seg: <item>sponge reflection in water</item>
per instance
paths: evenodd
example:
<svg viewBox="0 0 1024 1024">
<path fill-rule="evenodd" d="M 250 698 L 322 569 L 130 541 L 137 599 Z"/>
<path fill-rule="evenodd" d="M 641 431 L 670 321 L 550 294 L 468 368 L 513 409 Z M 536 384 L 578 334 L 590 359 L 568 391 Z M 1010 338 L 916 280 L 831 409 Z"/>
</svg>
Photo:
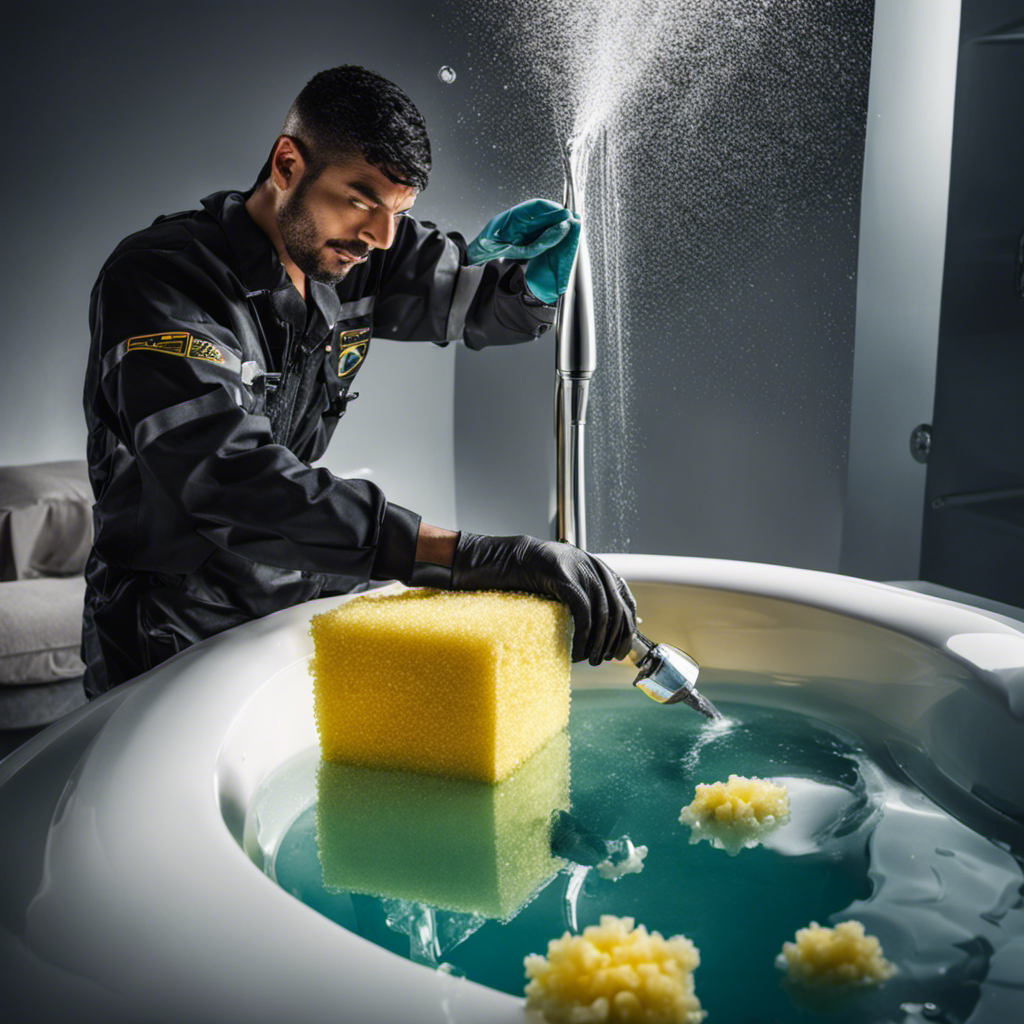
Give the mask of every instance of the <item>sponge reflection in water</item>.
<svg viewBox="0 0 1024 1024">
<path fill-rule="evenodd" d="M 510 777 L 497 785 L 321 762 L 317 776 L 316 835 L 325 888 L 422 903 L 445 910 L 507 920 L 558 872 L 565 862 L 551 852 L 551 822 L 557 811 L 569 808 L 569 742 L 567 730 L 560 731 Z"/>
</svg>

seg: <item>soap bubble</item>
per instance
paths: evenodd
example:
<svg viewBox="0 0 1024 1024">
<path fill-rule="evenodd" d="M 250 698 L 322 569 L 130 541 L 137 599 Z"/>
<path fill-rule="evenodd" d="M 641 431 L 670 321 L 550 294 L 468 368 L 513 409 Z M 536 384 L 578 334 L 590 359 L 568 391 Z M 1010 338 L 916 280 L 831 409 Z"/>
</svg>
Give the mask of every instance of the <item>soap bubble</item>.
<svg viewBox="0 0 1024 1024">
<path fill-rule="evenodd" d="M 457 76 L 455 70 L 449 66 L 442 66 L 438 72 L 438 77 L 444 84 L 451 84 L 455 81 Z"/>
</svg>

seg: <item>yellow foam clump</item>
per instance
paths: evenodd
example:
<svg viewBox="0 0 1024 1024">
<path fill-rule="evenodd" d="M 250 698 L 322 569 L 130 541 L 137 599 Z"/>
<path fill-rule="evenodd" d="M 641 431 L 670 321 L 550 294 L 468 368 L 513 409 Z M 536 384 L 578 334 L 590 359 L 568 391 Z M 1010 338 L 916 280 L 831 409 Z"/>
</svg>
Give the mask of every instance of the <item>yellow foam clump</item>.
<svg viewBox="0 0 1024 1024">
<path fill-rule="evenodd" d="M 515 592 L 448 592 L 414 588 L 398 593 L 361 595 L 312 618 L 314 707 L 324 761 L 496 782 L 506 777 L 568 723 L 571 619 L 566 605 L 531 594 Z"/>
<path fill-rule="evenodd" d="M 763 822 L 769 817 L 780 818 L 789 813 L 788 793 L 785 787 L 757 777 L 742 777 L 731 773 L 727 783 L 697 784 L 695 800 L 686 809 L 699 821 L 712 819 L 721 824 Z"/>
<path fill-rule="evenodd" d="M 697 784 L 693 802 L 681 810 L 680 821 L 691 827 L 690 843 L 695 844 L 704 839 L 734 855 L 742 848 L 755 846 L 768 834 L 789 821 L 790 806 L 787 787 L 756 777 L 743 777 L 731 773 L 727 782 L 718 781 L 711 784 Z"/>
<path fill-rule="evenodd" d="M 795 942 L 784 942 L 782 951 L 777 959 L 777 965 L 787 971 L 787 981 L 819 987 L 843 988 L 879 984 L 892 976 L 896 971 L 895 966 L 885 958 L 878 939 L 865 933 L 864 925 L 855 919 L 839 923 L 835 928 L 823 927 L 812 921 L 809 926 L 798 930 Z"/>
<path fill-rule="evenodd" d="M 643 924 L 634 928 L 634 918 L 601 915 L 600 924 L 586 927 L 581 936 L 568 933 L 549 942 L 547 956 L 532 954 L 525 958 L 527 1008 L 539 1010 L 548 1021 L 564 1024 L 699 1024 L 707 1016 L 695 994 L 693 972 L 700 963 L 699 952 L 685 935 L 664 939 L 658 931 L 648 933 Z"/>
<path fill-rule="evenodd" d="M 327 888 L 423 902 L 443 909 L 505 919 L 513 914 L 565 864 L 551 852 L 551 821 L 556 810 L 569 808 L 569 734 L 562 729 L 506 779 L 497 784 L 320 762 L 317 779 L 316 833 L 323 880 Z"/>
</svg>

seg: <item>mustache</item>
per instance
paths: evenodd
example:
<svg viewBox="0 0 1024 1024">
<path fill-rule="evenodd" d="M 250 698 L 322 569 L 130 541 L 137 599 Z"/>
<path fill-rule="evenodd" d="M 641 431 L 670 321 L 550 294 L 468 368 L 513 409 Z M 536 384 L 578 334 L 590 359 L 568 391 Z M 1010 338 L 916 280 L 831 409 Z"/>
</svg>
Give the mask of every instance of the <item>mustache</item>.
<svg viewBox="0 0 1024 1024">
<path fill-rule="evenodd" d="M 367 243 L 339 241 L 329 241 L 327 245 L 336 250 L 360 259 L 366 257 L 372 249 Z"/>
</svg>

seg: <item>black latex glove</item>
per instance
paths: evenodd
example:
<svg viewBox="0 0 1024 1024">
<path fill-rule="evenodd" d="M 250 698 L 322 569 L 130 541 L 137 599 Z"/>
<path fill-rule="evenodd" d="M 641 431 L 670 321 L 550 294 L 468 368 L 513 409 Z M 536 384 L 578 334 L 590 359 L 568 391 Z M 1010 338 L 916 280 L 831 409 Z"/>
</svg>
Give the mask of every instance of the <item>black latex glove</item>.
<svg viewBox="0 0 1024 1024">
<path fill-rule="evenodd" d="M 451 589 L 456 590 L 521 590 L 552 597 L 568 605 L 574 622 L 572 661 L 589 660 L 592 666 L 611 658 L 625 658 L 636 626 L 636 605 L 626 583 L 599 559 L 570 544 L 541 540 L 526 535 L 508 536 L 477 535 L 463 531 L 459 534 L 451 571 Z"/>
</svg>

